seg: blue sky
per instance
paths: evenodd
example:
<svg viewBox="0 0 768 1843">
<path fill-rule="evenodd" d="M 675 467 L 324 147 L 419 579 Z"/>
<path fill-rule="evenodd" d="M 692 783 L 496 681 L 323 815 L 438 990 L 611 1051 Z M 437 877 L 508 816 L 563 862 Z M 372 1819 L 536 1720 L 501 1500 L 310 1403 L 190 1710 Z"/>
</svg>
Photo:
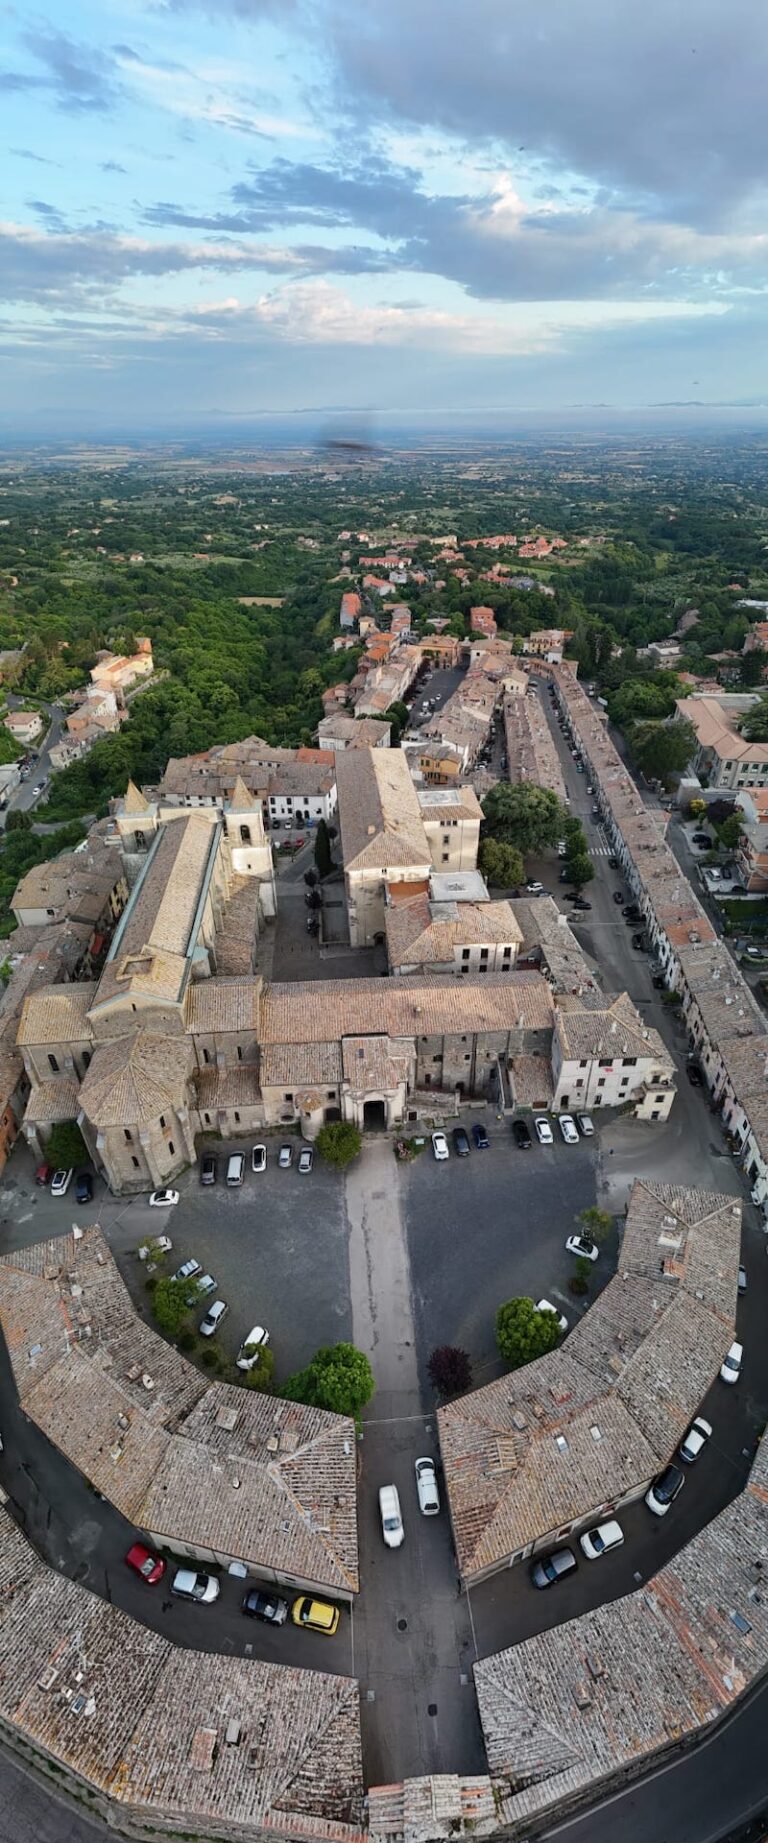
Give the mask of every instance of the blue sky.
<svg viewBox="0 0 768 1843">
<path fill-rule="evenodd" d="M 768 92 L 768 18 L 763 0 L 531 0 L 310 0 L 208 0 L 208 5 L 73 0 L 36 14 L 6 5 L 0 31 L 0 137 L 4 191 L 0 228 L 0 405 L 4 416 L 33 431 L 52 416 L 72 428 L 150 422 L 183 429 L 210 415 L 243 416 L 350 406 L 387 414 L 565 407 L 598 403 L 630 408 L 676 401 L 751 404 L 767 399 L 768 172 L 765 97 Z"/>
</svg>

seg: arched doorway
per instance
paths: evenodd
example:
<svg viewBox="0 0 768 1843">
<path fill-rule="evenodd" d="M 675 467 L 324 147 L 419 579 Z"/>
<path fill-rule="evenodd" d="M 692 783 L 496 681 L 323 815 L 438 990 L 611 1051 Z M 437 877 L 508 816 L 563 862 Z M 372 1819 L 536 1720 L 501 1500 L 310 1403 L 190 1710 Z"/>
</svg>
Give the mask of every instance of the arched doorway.
<svg viewBox="0 0 768 1843">
<path fill-rule="evenodd" d="M 363 1120 L 364 1128 L 370 1130 L 385 1130 L 387 1125 L 386 1103 L 382 1100 L 370 1100 L 364 1102 L 364 1115 Z"/>
</svg>

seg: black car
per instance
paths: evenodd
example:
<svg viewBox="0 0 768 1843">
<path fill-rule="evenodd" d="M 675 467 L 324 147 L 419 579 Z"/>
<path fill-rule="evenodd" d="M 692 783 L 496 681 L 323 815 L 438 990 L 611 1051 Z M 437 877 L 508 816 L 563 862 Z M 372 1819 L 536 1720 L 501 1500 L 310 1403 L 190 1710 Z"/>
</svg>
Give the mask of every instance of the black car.
<svg viewBox="0 0 768 1843">
<path fill-rule="evenodd" d="M 693 843 L 701 848 L 709 848 L 712 843 L 710 836 L 701 832 L 695 832 L 692 836 Z"/>
<path fill-rule="evenodd" d="M 202 1156 L 200 1167 L 200 1183 L 204 1186 L 209 1186 L 215 1184 L 217 1179 L 217 1159 L 213 1154 L 209 1153 Z"/>
<path fill-rule="evenodd" d="M 589 901 L 579 896 L 572 897 L 572 906 L 577 909 L 584 912 L 591 911 L 592 906 Z"/>
<path fill-rule="evenodd" d="M 480 1123 L 474 1123 L 472 1129 L 472 1138 L 476 1149 L 489 1149 L 490 1143 L 486 1128 Z"/>
<path fill-rule="evenodd" d="M 645 936 L 641 933 L 635 933 L 632 937 L 632 946 L 635 951 L 645 951 Z"/>
<path fill-rule="evenodd" d="M 612 855 L 607 859 L 608 867 L 613 870 L 616 870 L 619 866 L 618 859 Z"/>
<path fill-rule="evenodd" d="M 694 1062 L 689 1062 L 686 1066 L 686 1071 L 687 1077 L 691 1085 L 695 1087 L 701 1087 L 703 1084 L 703 1077 L 702 1072 L 698 1065 Z"/>
<path fill-rule="evenodd" d="M 512 1127 L 512 1132 L 517 1146 L 522 1149 L 526 1149 L 530 1148 L 532 1141 L 529 1129 L 524 1119 L 513 1120 Z"/>
<path fill-rule="evenodd" d="M 559 872 L 559 881 L 564 884 L 570 880 L 570 873 L 567 867 L 562 867 Z"/>
<path fill-rule="evenodd" d="M 468 1136 L 463 1127 L 455 1127 L 452 1131 L 452 1139 L 455 1153 L 459 1157 L 469 1156 L 470 1150 L 470 1144 Z"/>
<path fill-rule="evenodd" d="M 639 911 L 636 904 L 625 904 L 622 909 L 623 916 L 628 920 L 639 920 Z"/>
<path fill-rule="evenodd" d="M 666 988 L 666 981 L 663 975 L 659 973 L 657 973 L 652 976 L 652 984 L 655 989 L 660 990 Z"/>
<path fill-rule="evenodd" d="M 93 1181 L 92 1174 L 87 1171 L 78 1173 L 76 1181 L 76 1202 L 82 1205 L 91 1201 L 93 1197 Z"/>
<path fill-rule="evenodd" d="M 286 1601 L 270 1591 L 251 1589 L 245 1596 L 242 1603 L 242 1613 L 266 1623 L 282 1625 L 287 1621 L 289 1608 Z"/>
<path fill-rule="evenodd" d="M 613 902 L 618 906 L 622 906 L 624 903 L 624 893 L 618 890 L 613 892 Z"/>
</svg>

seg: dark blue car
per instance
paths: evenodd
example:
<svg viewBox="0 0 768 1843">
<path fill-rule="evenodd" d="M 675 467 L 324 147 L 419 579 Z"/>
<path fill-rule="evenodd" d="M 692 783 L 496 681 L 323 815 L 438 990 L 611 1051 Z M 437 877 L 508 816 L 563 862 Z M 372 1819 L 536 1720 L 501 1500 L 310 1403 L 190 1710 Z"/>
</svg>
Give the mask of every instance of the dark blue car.
<svg viewBox="0 0 768 1843">
<path fill-rule="evenodd" d="M 489 1149 L 490 1142 L 485 1127 L 479 1123 L 475 1123 L 472 1128 L 472 1137 L 476 1149 Z"/>
</svg>

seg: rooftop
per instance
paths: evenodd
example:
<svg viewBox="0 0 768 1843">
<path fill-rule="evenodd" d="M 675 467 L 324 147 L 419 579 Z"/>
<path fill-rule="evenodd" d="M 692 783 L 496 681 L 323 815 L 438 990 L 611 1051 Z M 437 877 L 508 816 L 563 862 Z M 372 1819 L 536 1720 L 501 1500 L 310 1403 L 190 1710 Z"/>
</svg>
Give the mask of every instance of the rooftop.
<svg viewBox="0 0 768 1843">
<path fill-rule="evenodd" d="M 409 1038 L 417 1036 L 508 1032 L 523 1028 L 542 1031 L 552 1027 L 553 1001 L 549 986 L 534 972 L 453 980 L 411 977 L 272 984 L 265 989 L 262 999 L 259 1036 L 262 1045 L 319 1043 L 344 1037 L 370 1034 Z"/>
<path fill-rule="evenodd" d="M 194 945 L 195 924 L 219 843 L 219 828 L 201 813 L 193 812 L 183 818 L 171 819 L 159 830 L 112 941 L 95 1000 L 97 1007 L 121 997 L 176 1002 L 181 998 Z"/>
<path fill-rule="evenodd" d="M 521 933 L 509 903 L 504 901 L 474 903 L 466 901 L 439 901 L 418 895 L 386 909 L 385 923 L 389 963 L 395 967 L 403 963 L 423 964 L 453 962 L 455 950 L 465 945 L 509 944 L 515 950 L 521 941 Z"/>
<path fill-rule="evenodd" d="M 404 752 L 397 750 L 372 749 L 366 751 L 340 752 L 337 767 L 338 812 L 345 870 L 384 866 L 430 865 L 431 857 L 418 799 Z"/>
<path fill-rule="evenodd" d="M 79 1239 L 66 1235 L 1 1258 L 0 1318 L 23 1410 L 87 1479 L 133 1523 L 161 1542 L 212 1551 L 343 1596 L 357 1591 L 356 1444 L 351 1420 L 208 1379 L 138 1318 L 100 1229 L 92 1226 Z"/>
<path fill-rule="evenodd" d="M 677 1445 L 711 1382 L 733 1337 L 742 1209 L 728 1196 L 637 1180 L 633 1188 L 621 1247 L 620 1270 L 585 1316 L 553 1352 L 438 1411 L 440 1440 L 460 1571 L 468 1581 L 506 1563 L 513 1553 L 648 1481 Z"/>
</svg>

